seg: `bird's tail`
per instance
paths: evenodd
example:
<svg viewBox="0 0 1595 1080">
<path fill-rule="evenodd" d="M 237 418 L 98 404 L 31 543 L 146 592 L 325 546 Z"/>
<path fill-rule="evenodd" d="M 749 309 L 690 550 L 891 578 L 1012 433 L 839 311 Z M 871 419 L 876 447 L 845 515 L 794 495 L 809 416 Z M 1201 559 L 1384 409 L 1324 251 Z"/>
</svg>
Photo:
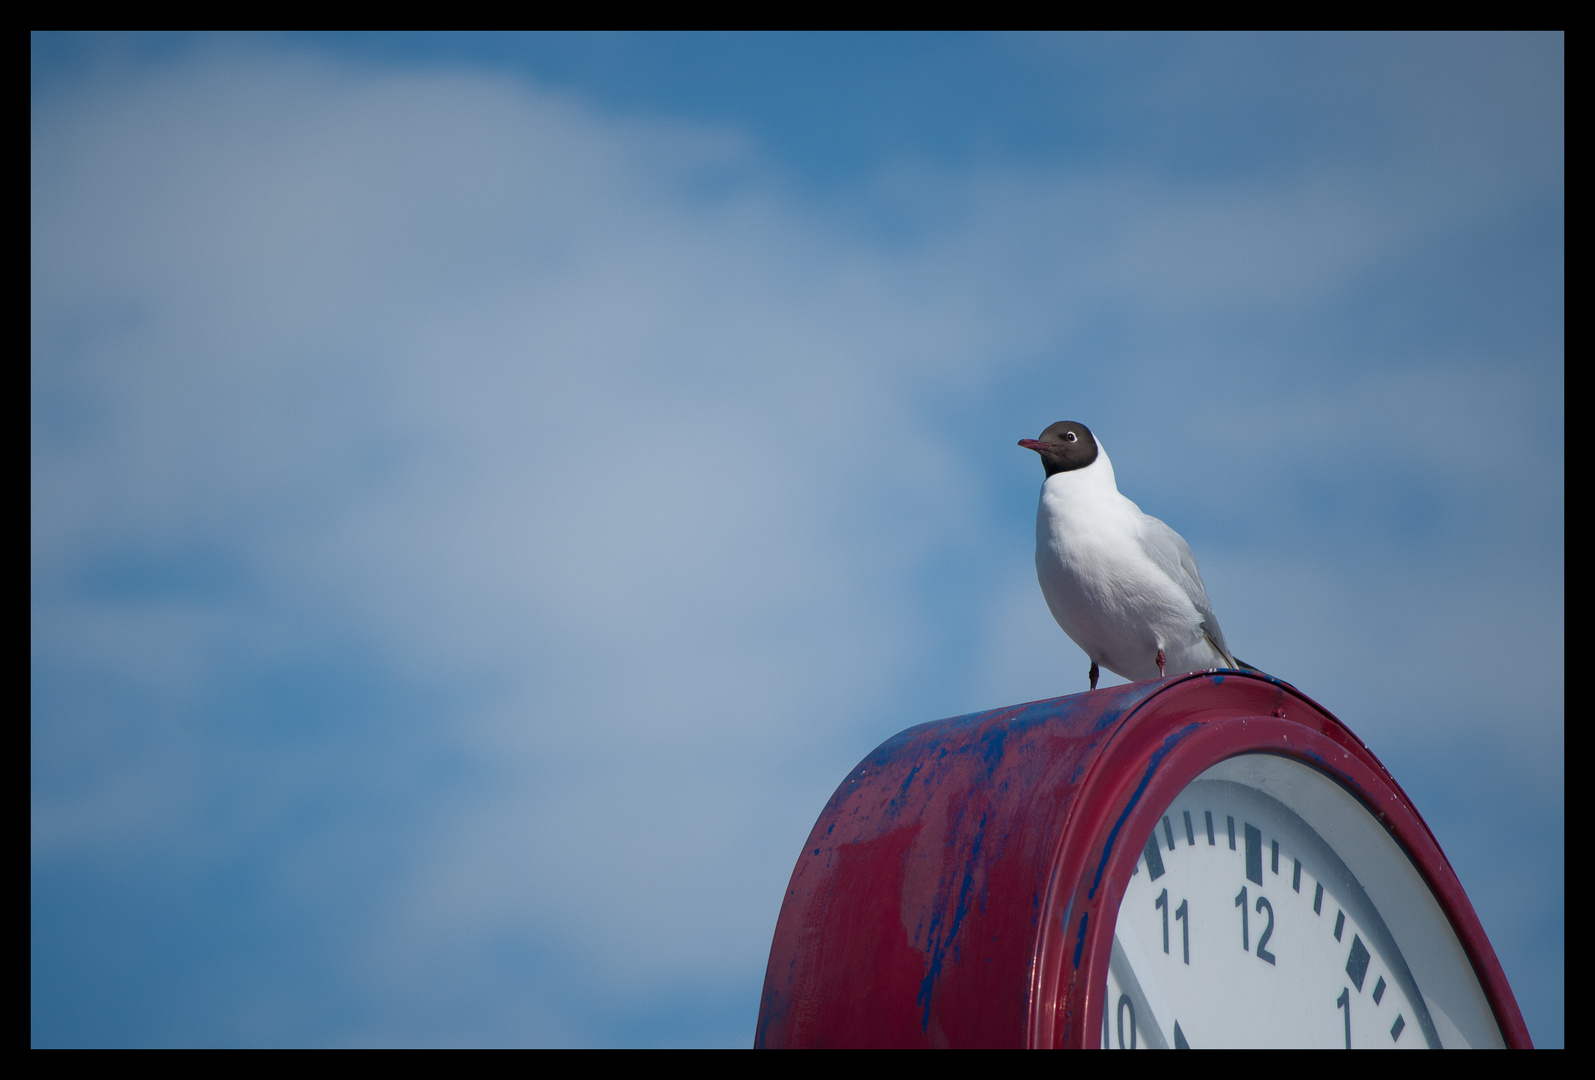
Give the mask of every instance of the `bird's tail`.
<svg viewBox="0 0 1595 1080">
<path fill-rule="evenodd" d="M 1204 636 L 1210 648 L 1230 666 L 1244 670 L 1257 670 L 1239 660 L 1221 643 L 1219 637 L 1204 623 L 1202 628 Z"/>
<path fill-rule="evenodd" d="M 1233 657 L 1237 667 L 1241 670 L 1255 672 L 1255 673 L 1267 675 L 1267 673 L 1237 657 Z"/>
</svg>

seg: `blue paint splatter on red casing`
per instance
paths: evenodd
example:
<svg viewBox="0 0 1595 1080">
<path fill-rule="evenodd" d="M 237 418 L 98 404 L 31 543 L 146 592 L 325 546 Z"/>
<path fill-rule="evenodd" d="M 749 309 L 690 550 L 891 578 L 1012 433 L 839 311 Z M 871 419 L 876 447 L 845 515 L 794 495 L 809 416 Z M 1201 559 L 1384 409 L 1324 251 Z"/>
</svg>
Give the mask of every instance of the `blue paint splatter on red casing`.
<svg viewBox="0 0 1595 1080">
<path fill-rule="evenodd" d="M 1136 806 L 1161 761 L 1179 741 L 1200 725 L 1194 721 L 1167 736 L 1162 745 L 1152 756 L 1141 780 L 1112 829 L 1105 845 L 1092 885 L 1087 894 L 1087 899 L 1092 899 L 1101 881 L 1118 834 L 1130 814 Z"/>
<path fill-rule="evenodd" d="M 986 814 L 982 814 L 965 866 L 958 899 L 955 906 L 951 928 L 945 936 L 936 937 L 931 952 L 931 959 L 916 1002 L 922 1007 L 922 1031 L 928 1030 L 928 1020 L 935 983 L 942 970 L 944 956 L 948 947 L 953 946 L 961 924 L 970 907 L 970 896 L 974 887 L 974 871 L 984 839 L 984 832 L 987 822 Z M 929 935 L 935 936 L 943 918 L 939 909 L 932 919 Z"/>
</svg>

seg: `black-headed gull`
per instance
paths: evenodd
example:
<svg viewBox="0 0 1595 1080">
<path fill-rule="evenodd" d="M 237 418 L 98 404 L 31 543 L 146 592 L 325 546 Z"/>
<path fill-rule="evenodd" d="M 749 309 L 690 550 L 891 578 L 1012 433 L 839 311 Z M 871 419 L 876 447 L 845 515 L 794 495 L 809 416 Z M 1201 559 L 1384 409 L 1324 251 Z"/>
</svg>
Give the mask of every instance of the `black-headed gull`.
<svg viewBox="0 0 1595 1080">
<path fill-rule="evenodd" d="M 1244 667 L 1230 652 L 1209 601 L 1197 564 L 1186 541 L 1163 521 L 1145 514 L 1117 489 L 1113 467 L 1103 447 L 1084 424 L 1062 420 L 1047 427 L 1039 439 L 1022 439 L 1018 444 L 1039 453 L 1046 473 L 1038 508 L 1036 564 L 1041 590 L 1058 625 L 1090 658 L 1090 687 L 1095 690 L 1101 666 L 1131 681 L 1196 670 Z"/>
</svg>

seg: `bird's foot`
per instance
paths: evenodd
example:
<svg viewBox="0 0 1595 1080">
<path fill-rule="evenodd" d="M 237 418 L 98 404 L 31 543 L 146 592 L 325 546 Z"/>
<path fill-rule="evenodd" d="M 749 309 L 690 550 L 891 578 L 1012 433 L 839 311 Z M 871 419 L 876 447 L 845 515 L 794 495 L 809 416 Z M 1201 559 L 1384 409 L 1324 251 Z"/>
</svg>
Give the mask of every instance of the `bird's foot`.
<svg viewBox="0 0 1595 1080">
<path fill-rule="evenodd" d="M 1166 677 L 1166 661 L 1164 652 L 1161 648 L 1157 650 L 1156 661 L 1160 673 L 1160 677 Z"/>
<path fill-rule="evenodd" d="M 1092 661 L 1088 674 L 1090 689 L 1095 691 L 1099 678 L 1099 668 L 1096 662 Z"/>
</svg>

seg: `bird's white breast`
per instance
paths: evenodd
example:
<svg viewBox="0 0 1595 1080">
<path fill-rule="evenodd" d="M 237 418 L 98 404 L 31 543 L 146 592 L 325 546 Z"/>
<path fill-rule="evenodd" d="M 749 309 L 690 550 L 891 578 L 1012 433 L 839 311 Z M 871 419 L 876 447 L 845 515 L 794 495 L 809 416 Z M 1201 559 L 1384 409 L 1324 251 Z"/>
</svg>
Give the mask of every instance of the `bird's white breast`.
<svg viewBox="0 0 1595 1080">
<path fill-rule="evenodd" d="M 1130 680 L 1157 677 L 1156 652 L 1163 648 L 1172 662 L 1202 643 L 1201 617 L 1183 589 L 1147 555 L 1139 537 L 1143 516 L 1136 505 L 1117 491 L 1111 466 L 1102 452 L 1097 461 L 1083 469 L 1054 474 L 1045 481 L 1038 510 L 1036 564 L 1041 589 L 1057 622 L 1092 660 Z M 1193 666 L 1208 666 L 1204 655 Z"/>
</svg>

